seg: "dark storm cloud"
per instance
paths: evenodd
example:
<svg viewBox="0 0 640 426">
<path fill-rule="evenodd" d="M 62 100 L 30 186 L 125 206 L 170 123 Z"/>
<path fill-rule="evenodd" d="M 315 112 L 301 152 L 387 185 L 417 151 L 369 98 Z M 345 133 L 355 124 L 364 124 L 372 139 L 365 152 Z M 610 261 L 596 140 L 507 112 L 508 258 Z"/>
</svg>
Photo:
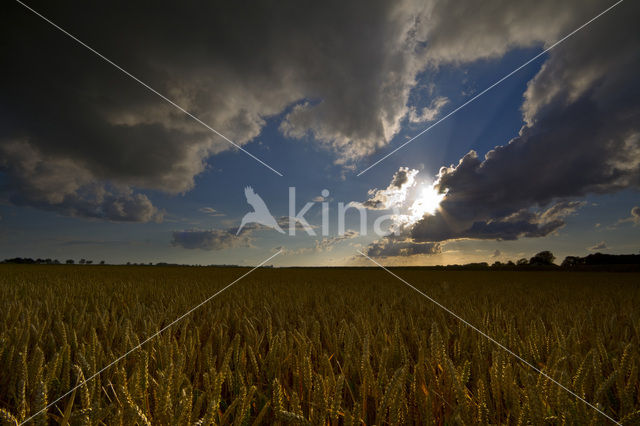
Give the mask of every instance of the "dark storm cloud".
<svg viewBox="0 0 640 426">
<path fill-rule="evenodd" d="M 436 216 L 426 216 L 411 229 L 412 237 L 420 241 L 439 241 L 453 238 L 512 239 L 522 236 L 544 236 L 563 225 L 562 217 L 577 207 L 566 203 L 556 204 L 542 213 L 518 213 L 545 206 L 558 199 L 583 196 L 590 193 L 610 193 L 626 188 L 638 188 L 640 184 L 640 80 L 636 77 L 640 71 L 640 36 L 634 23 L 639 8 L 637 4 L 629 4 L 612 19 L 601 19 L 579 38 L 572 39 L 554 50 L 538 74 L 529 84 L 524 96 L 523 113 L 526 124 L 515 139 L 490 151 L 481 159 L 472 151 L 463 157 L 458 164 L 440 170 L 435 186 L 448 193 Z"/>
<path fill-rule="evenodd" d="M 640 33 L 636 32 L 635 18 L 640 8 L 637 4 L 624 4 L 625 8 L 596 22 L 581 34 L 552 51 L 536 77 L 529 82 L 522 109 L 525 123 L 518 136 L 505 145 L 498 146 L 481 158 L 472 150 L 456 164 L 440 170 L 434 186 L 446 195 L 435 215 L 426 215 L 416 223 L 400 227 L 398 235 L 383 240 L 382 248 L 400 239 L 407 244 L 440 242 L 457 239 L 482 239 L 505 240 L 547 236 L 564 226 L 564 218 L 583 206 L 583 202 L 566 200 L 592 193 L 611 193 L 626 188 L 638 188 L 640 184 L 640 81 L 636 78 L 640 70 Z M 451 61 L 463 61 L 472 56 L 474 45 L 494 36 L 490 30 L 482 33 L 467 46 L 459 45 L 459 49 L 452 49 L 458 36 L 452 33 L 446 50 L 439 35 L 432 36 L 432 54 Z M 562 9 L 553 21 L 568 19 Z M 370 245 L 373 254 L 380 250 L 380 242 Z M 479 22 L 487 22 L 480 19 L 470 23 L 471 30 Z M 464 8 L 455 11 L 463 16 L 469 11 Z M 502 54 L 498 42 L 495 55 Z M 534 13 L 532 23 L 538 24 Z M 538 31 L 535 26 L 526 31 Z"/>
<path fill-rule="evenodd" d="M 528 238 L 545 236 L 565 225 L 563 221 L 559 220 L 544 224 L 543 225 L 526 221 L 518 221 L 498 220 L 500 221 L 476 222 L 464 233 L 464 237 L 475 239 L 515 240 L 521 237 L 528 237 Z"/>
<path fill-rule="evenodd" d="M 558 2 L 554 0 L 525 1 L 491 0 L 480 2 L 462 0 L 430 1 L 430 18 L 428 24 L 420 27 L 421 37 L 428 41 L 430 59 L 439 63 L 444 62 L 462 63 L 484 58 L 498 58 L 511 48 L 531 46 L 541 43 L 550 44 L 601 11 L 613 2 L 587 0 Z"/>
<path fill-rule="evenodd" d="M 409 235 L 416 241 L 442 241 L 467 238 L 474 239 L 513 240 L 520 238 L 528 238 L 543 237 L 556 231 L 565 225 L 563 218 L 573 213 L 578 208 L 584 203 L 562 201 L 545 210 L 538 212 L 533 212 L 523 209 L 503 217 L 495 217 L 482 220 L 473 220 L 470 224 L 468 219 L 463 221 L 450 216 L 444 210 L 432 216 L 426 215 L 408 230 Z"/>
<path fill-rule="evenodd" d="M 391 183 L 392 188 L 393 187 L 400 188 L 407 183 L 408 183 L 410 174 L 411 171 L 407 168 L 402 168 L 395 173 Z"/>
<path fill-rule="evenodd" d="M 372 243 L 366 249 L 369 256 L 376 257 L 411 256 L 421 254 L 437 254 L 441 252 L 441 243 L 452 240 L 465 239 L 492 240 L 516 240 L 520 238 L 529 238 L 544 237 L 557 231 L 565 225 L 564 218 L 573 214 L 587 203 L 583 201 L 560 200 L 545 209 L 537 209 L 523 208 L 514 212 L 511 210 L 493 211 L 493 216 L 483 219 L 476 217 L 459 215 L 455 217 L 441 205 L 434 215 L 426 214 L 416 222 L 407 221 L 407 216 L 400 214 L 395 217 L 391 233 Z M 418 200 L 404 193 L 399 207 L 405 209 Z M 397 171 L 386 191 L 399 189 L 393 184 L 397 179 Z M 370 190 L 369 196 L 377 196 L 382 191 Z M 366 206 L 366 202 L 353 204 Z M 412 174 L 411 183 L 416 179 Z M 407 168 L 400 168 L 401 172 Z"/>
<path fill-rule="evenodd" d="M 417 243 L 413 241 L 392 235 L 388 235 L 370 244 L 366 249 L 366 254 L 371 257 L 376 258 L 381 258 L 402 256 L 425 255 L 441 254 L 441 245 L 438 243 Z"/>
<path fill-rule="evenodd" d="M 514 47 L 548 43 L 564 31 L 604 6 L 605 2 L 567 4 L 494 1 L 487 4 L 409 1 L 325 2 L 191 2 L 146 4 L 133 2 L 86 3 L 30 1 L 31 6 L 237 142 L 244 145 L 259 134 L 267 119 L 292 107 L 280 127 L 285 135 L 300 138 L 310 133 L 336 153 L 336 162 L 347 164 L 389 143 L 414 106 L 407 103 L 418 74 L 429 67 L 499 56 Z M 134 190 L 155 189 L 174 194 L 190 190 L 195 176 L 205 169 L 208 156 L 229 149 L 229 145 L 19 5 L 10 1 L 3 10 L 2 40 L 3 72 L 0 82 L 0 167 L 7 176 L 8 185 L 2 191 L 26 204 L 70 214 L 143 221 L 158 217 L 151 210 L 140 214 L 144 201 Z M 24 159 L 30 156 L 43 159 L 37 168 Z M 120 206 L 109 216 L 111 200 Z"/>
<path fill-rule="evenodd" d="M 256 2 L 249 5 L 232 2 L 193 2 L 149 5 L 116 1 L 108 4 L 50 3 L 33 1 L 30 5 L 241 145 L 257 137 L 267 118 L 298 102 L 283 124 L 283 132 L 296 137 L 311 131 L 344 158 L 355 158 L 380 146 L 398 131 L 401 118 L 405 115 L 408 92 L 423 61 L 414 55 L 412 29 L 420 9 L 409 3 L 373 2 L 314 2 L 304 5 L 294 2 Z M 178 111 L 16 3 L 7 4 L 1 31 L 3 61 L 0 145 L 13 144 L 12 156 L 5 155 L 2 168 L 21 177 L 11 180 L 11 197 L 25 190 L 25 186 L 46 192 L 41 180 L 16 167 L 16 158 L 34 154 L 54 163 L 71 163 L 78 172 L 74 177 L 60 168 L 47 167 L 47 178 L 63 183 L 68 199 L 109 183 L 130 188 L 161 190 L 172 194 L 187 191 L 194 186 L 194 176 L 203 171 L 208 157 L 231 146 Z M 45 196 L 30 203 L 65 212 L 69 209 Z M 313 98 L 313 105 L 302 102 Z"/>
<path fill-rule="evenodd" d="M 45 158 L 42 154 L 23 142 L 10 142 L 0 146 L 0 166 L 7 174 L 6 186 L 0 188 L 9 193 L 9 201 L 18 206 L 31 206 L 47 210 L 57 211 L 70 216 L 91 218 L 122 222 L 137 222 L 162 221 L 163 213 L 154 206 L 146 195 L 134 192 L 125 186 L 102 185 L 91 181 L 89 172 L 69 159 L 59 158 Z"/>
</svg>

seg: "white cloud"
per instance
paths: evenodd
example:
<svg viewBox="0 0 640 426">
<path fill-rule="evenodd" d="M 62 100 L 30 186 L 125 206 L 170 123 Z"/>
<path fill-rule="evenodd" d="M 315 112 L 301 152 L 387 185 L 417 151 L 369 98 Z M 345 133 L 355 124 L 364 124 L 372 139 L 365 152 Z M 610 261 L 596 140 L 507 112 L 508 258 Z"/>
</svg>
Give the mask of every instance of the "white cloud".
<svg viewBox="0 0 640 426">
<path fill-rule="evenodd" d="M 428 107 L 424 107 L 420 112 L 417 112 L 415 107 L 411 107 L 409 115 L 409 121 L 415 123 L 429 122 L 435 120 L 440 113 L 443 107 L 449 103 L 449 99 L 445 97 L 438 97 L 434 99 Z"/>
<path fill-rule="evenodd" d="M 315 251 L 331 251 L 335 245 L 346 240 L 353 239 L 359 237 L 360 235 L 357 231 L 351 230 L 346 230 L 344 234 L 331 237 L 325 237 L 321 239 L 316 240 L 315 245 Z"/>
<path fill-rule="evenodd" d="M 588 250 L 593 251 L 607 249 L 608 247 L 605 241 L 602 241 L 588 248 Z"/>
<path fill-rule="evenodd" d="M 203 208 L 199 208 L 198 211 L 206 214 L 210 216 L 217 217 L 225 216 L 225 214 L 220 212 L 215 209 L 211 207 L 201 207 Z"/>
<path fill-rule="evenodd" d="M 617 224 L 628 223 L 630 222 L 636 225 L 640 224 L 640 206 L 635 206 L 631 209 L 630 214 L 628 217 L 618 220 Z"/>
<path fill-rule="evenodd" d="M 377 210 L 384 210 L 403 205 L 407 199 L 408 192 L 416 183 L 416 176 L 419 172 L 418 170 L 405 167 L 401 167 L 394 175 L 389 185 L 384 189 L 380 190 L 376 189 L 372 189 L 368 191 L 369 199 L 360 204 L 368 209 Z"/>
</svg>

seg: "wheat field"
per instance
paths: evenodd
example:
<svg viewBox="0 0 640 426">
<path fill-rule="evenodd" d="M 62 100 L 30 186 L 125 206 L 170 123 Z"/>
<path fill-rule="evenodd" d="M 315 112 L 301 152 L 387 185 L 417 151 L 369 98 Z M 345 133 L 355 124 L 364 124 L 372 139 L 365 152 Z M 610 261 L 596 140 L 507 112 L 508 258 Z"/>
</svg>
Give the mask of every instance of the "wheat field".
<svg viewBox="0 0 640 426">
<path fill-rule="evenodd" d="M 31 420 L 30 424 L 134 425 L 285 424 L 611 424 L 604 416 L 519 361 L 381 269 L 259 269 Z M 240 268 L 75 266 L 0 266 L 0 422 L 19 424 L 190 309 L 247 271 Z M 399 268 L 395 272 L 621 423 L 640 424 L 639 378 L 640 292 L 638 274 L 486 271 L 435 271 Z"/>
</svg>

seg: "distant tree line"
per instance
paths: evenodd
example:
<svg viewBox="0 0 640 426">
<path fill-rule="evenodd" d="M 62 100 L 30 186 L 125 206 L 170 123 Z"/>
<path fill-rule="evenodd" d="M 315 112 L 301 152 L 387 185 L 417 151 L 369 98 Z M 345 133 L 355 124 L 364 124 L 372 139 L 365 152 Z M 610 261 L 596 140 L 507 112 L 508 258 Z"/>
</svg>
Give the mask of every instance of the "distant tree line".
<svg viewBox="0 0 640 426">
<path fill-rule="evenodd" d="M 6 259 L 0 262 L 0 263 L 21 264 L 45 264 L 49 265 L 70 264 L 75 264 L 75 260 L 72 259 L 68 259 L 63 262 L 57 259 L 45 258 L 47 259 L 37 258 L 38 259 L 17 257 L 15 258 Z M 80 259 L 77 264 L 88 265 L 93 264 L 93 260 Z M 98 263 L 101 265 L 105 265 L 105 261 L 103 260 Z"/>
<path fill-rule="evenodd" d="M 570 268 L 609 265 L 640 265 L 640 254 L 617 255 L 598 253 L 592 254 L 583 257 L 571 256 L 567 256 L 562 263 L 561 267 L 566 268 Z"/>
<path fill-rule="evenodd" d="M 17 257 L 15 258 L 11 258 L 0 261 L 0 264 L 33 264 L 56 265 L 66 264 L 67 265 L 108 265 L 104 260 L 94 263 L 93 260 L 81 258 L 77 262 L 73 259 L 68 259 L 63 261 L 48 258 L 46 259 L 36 258 L 38 259 Z M 126 265 L 131 266 L 203 266 L 201 265 L 186 265 L 174 263 L 160 262 L 155 263 L 151 262 L 146 263 L 126 262 Z M 236 265 L 215 265 L 218 266 L 238 266 Z"/>
<path fill-rule="evenodd" d="M 640 271 L 640 255 L 615 255 L 598 253 L 589 255 L 584 257 L 572 256 L 567 256 L 560 265 L 554 263 L 556 259 L 552 252 L 548 251 L 542 251 L 529 258 L 522 258 L 514 262 L 511 260 L 504 262 L 497 261 L 491 264 L 487 262 L 480 262 L 464 264 L 443 265 L 430 267 L 425 268 L 440 270 L 572 270 L 595 271 L 601 270 L 606 271 L 610 270 L 617 271 Z"/>
<path fill-rule="evenodd" d="M 505 263 L 498 261 L 494 262 L 491 266 L 493 268 L 510 267 L 508 268 L 517 267 L 551 267 L 556 266 L 554 262 L 556 258 L 550 251 L 541 251 L 529 259 L 524 258 L 518 259 L 515 263 L 510 260 Z"/>
<path fill-rule="evenodd" d="M 549 251 L 543 251 L 528 259 L 524 258 L 520 259 L 515 263 L 511 261 L 504 263 L 496 262 L 491 265 L 491 268 L 498 269 L 509 269 L 513 268 L 532 269 L 547 269 L 590 270 L 606 269 L 623 270 L 640 270 L 640 254 L 617 255 L 597 253 L 588 255 L 584 257 L 574 256 L 567 256 L 560 265 L 554 264 L 555 256 Z"/>
<path fill-rule="evenodd" d="M 555 264 L 555 256 L 549 251 L 541 251 L 529 259 L 521 258 L 515 262 L 511 260 L 504 262 L 496 261 L 490 265 L 486 262 L 479 262 L 460 265 L 456 264 L 452 265 L 429 267 L 433 269 L 472 270 L 494 269 L 503 270 L 536 270 L 555 269 L 578 270 L 599 270 L 640 271 L 640 254 L 617 255 L 597 253 L 588 255 L 584 257 L 574 256 L 567 256 L 560 265 Z M 63 262 L 57 259 L 48 258 L 44 259 L 38 258 L 37 259 L 17 257 L 16 258 L 6 259 L 0 262 L 7 264 L 39 264 L 56 265 L 63 264 L 74 265 L 76 260 L 68 259 Z M 126 262 L 127 266 L 204 266 L 202 265 L 189 265 L 161 262 L 138 263 Z M 82 258 L 77 262 L 81 265 L 93 265 L 93 261 Z M 223 267 L 235 267 L 238 265 L 209 265 Z M 106 265 L 103 259 L 98 265 Z"/>
</svg>

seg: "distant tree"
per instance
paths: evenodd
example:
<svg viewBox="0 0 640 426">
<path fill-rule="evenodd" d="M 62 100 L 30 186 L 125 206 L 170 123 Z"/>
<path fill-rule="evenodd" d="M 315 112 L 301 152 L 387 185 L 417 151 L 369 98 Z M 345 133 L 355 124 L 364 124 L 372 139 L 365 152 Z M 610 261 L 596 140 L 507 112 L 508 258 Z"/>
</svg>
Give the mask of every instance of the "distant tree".
<svg viewBox="0 0 640 426">
<path fill-rule="evenodd" d="M 105 261 L 103 260 L 101 260 L 100 263 L 100 265 L 105 265 Z"/>
<path fill-rule="evenodd" d="M 80 258 L 79 264 L 85 264 L 86 261 L 83 257 L 81 260 Z"/>
<path fill-rule="evenodd" d="M 613 265 L 615 264 L 620 265 L 625 264 L 629 265 L 633 264 L 637 265 L 640 264 L 640 255 L 613 255 L 609 254 L 595 253 L 596 254 L 591 254 L 581 259 L 581 263 L 588 265 Z"/>
<path fill-rule="evenodd" d="M 525 258 L 521 258 L 516 262 L 517 266 L 524 266 L 529 264 L 529 261 Z"/>
<path fill-rule="evenodd" d="M 510 259 L 507 263 L 507 267 L 508 266 L 512 267 L 515 266 L 515 263 L 511 260 Z"/>
<path fill-rule="evenodd" d="M 131 265 L 131 262 L 129 261 L 125 264 L 127 265 Z"/>
<path fill-rule="evenodd" d="M 552 265 L 554 260 L 555 260 L 555 256 L 549 251 L 543 251 L 538 253 L 529 260 L 529 264 L 539 266 L 548 265 Z"/>
<path fill-rule="evenodd" d="M 498 268 L 502 266 L 502 263 L 500 261 L 496 261 L 490 266 L 493 268 Z"/>
<path fill-rule="evenodd" d="M 73 264 L 75 263 L 73 259 L 69 259 L 64 263 L 69 264 Z"/>
<path fill-rule="evenodd" d="M 87 260 L 84 262 L 88 265 L 93 263 L 93 261 L 91 260 Z"/>
<path fill-rule="evenodd" d="M 18 257 L 18 258 L 6 259 L 5 258 L 4 263 L 25 264 L 33 264 L 37 262 L 34 259 L 30 258 L 23 258 Z"/>
<path fill-rule="evenodd" d="M 581 263 L 582 263 L 582 259 L 580 257 L 576 256 L 567 256 L 563 261 L 560 267 L 567 268 L 573 267 Z"/>
<path fill-rule="evenodd" d="M 489 264 L 486 262 L 479 262 L 475 263 L 470 263 L 462 266 L 465 268 L 470 269 L 482 269 L 489 268 Z"/>
</svg>

